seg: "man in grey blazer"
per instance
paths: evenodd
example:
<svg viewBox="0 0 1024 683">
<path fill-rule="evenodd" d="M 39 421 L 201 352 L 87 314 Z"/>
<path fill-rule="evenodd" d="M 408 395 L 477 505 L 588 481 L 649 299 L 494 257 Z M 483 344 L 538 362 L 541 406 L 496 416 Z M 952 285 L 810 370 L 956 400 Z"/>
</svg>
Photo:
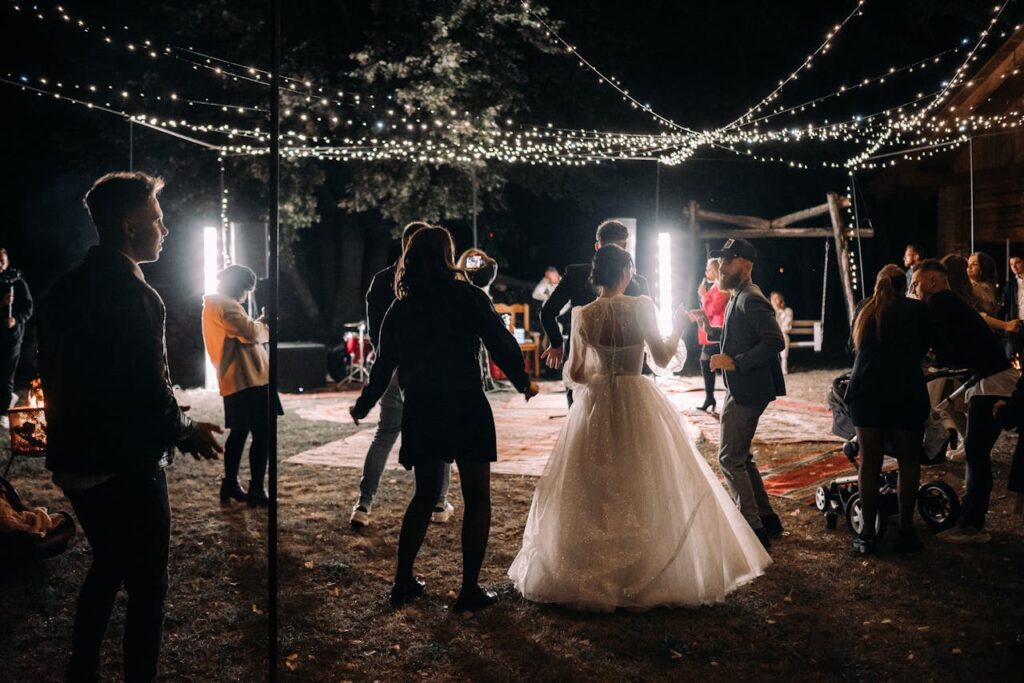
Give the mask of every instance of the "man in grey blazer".
<svg viewBox="0 0 1024 683">
<path fill-rule="evenodd" d="M 751 445 L 760 416 L 771 401 L 786 392 L 779 354 L 786 345 L 771 304 L 750 278 L 757 251 L 749 241 L 730 238 L 721 249 L 710 254 L 721 259 L 719 287 L 732 292 L 722 328 L 710 328 L 702 318 L 710 339 L 721 341 L 721 352 L 711 357 L 710 368 L 723 370 L 726 389 L 726 396 L 720 416 L 720 444 L 718 459 L 728 487 L 742 514 L 766 549 L 770 544 L 770 537 L 781 535 L 782 525 L 770 502 L 751 452 Z"/>
</svg>

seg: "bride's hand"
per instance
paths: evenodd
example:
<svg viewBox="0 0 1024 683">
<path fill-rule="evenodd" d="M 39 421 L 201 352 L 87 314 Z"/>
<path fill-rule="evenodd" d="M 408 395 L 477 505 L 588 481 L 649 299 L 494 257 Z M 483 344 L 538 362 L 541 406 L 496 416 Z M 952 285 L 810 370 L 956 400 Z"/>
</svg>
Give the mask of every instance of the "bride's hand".
<svg viewBox="0 0 1024 683">
<path fill-rule="evenodd" d="M 676 310 L 673 317 L 673 331 L 679 333 L 684 329 L 687 322 L 691 320 L 691 313 L 689 309 L 687 309 L 685 305 L 680 305 Z"/>
</svg>

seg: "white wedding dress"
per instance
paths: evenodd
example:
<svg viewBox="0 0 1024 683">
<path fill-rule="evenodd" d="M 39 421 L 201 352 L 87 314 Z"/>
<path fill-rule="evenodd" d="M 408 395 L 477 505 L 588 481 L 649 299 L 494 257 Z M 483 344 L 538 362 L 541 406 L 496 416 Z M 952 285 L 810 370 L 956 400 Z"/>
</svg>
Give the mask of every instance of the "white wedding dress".
<svg viewBox="0 0 1024 683">
<path fill-rule="evenodd" d="M 685 347 L 667 348 L 658 333 L 656 307 L 648 297 L 607 297 L 573 310 L 570 352 L 564 371 L 565 382 L 574 392 L 574 401 L 533 498 L 521 549 L 507 573 L 526 600 L 565 604 L 581 609 L 611 611 L 618 607 L 640 609 L 661 606 L 694 606 L 722 601 L 729 592 L 763 574 L 772 561 L 684 429 L 679 412 L 650 379 L 641 375 L 646 345 L 655 366 L 679 368 L 685 357 Z"/>
</svg>

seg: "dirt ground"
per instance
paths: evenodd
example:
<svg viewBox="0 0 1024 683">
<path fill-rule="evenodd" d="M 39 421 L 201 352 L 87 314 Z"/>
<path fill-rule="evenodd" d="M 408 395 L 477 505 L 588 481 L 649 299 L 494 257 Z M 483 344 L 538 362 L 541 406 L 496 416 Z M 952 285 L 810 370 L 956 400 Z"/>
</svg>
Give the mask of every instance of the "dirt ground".
<svg viewBox="0 0 1024 683">
<path fill-rule="evenodd" d="M 458 584 L 461 495 L 453 482 L 454 523 L 431 527 L 416 570 L 428 580 L 428 594 L 402 611 L 390 610 L 384 601 L 394 568 L 397 533 L 413 481 L 405 471 L 386 471 L 370 527 L 358 533 L 347 525 L 360 473 L 356 470 L 286 464 L 280 466 L 281 667 L 283 681 L 518 680 L 935 680 L 1020 681 L 1024 660 L 1012 643 L 1024 626 L 1024 543 L 1004 483 L 1013 435 L 997 445 L 990 545 L 967 547 L 944 546 L 917 520 L 927 552 L 917 557 L 852 557 L 846 525 L 827 532 L 820 514 L 806 501 L 776 501 L 787 533 L 772 546 L 773 565 L 765 576 L 712 607 L 594 615 L 527 603 L 513 592 L 504 572 L 517 551 L 536 479 L 512 476 L 493 477 L 493 531 L 482 580 L 501 593 L 500 604 L 476 615 L 454 615 L 450 610 Z M 266 520 L 243 505 L 220 506 L 216 498 L 221 464 L 180 457 L 168 472 L 173 518 L 170 583 L 161 670 L 165 681 L 265 681 L 266 603 Z M 88 562 L 89 548 L 81 536 L 65 554 L 35 567 L 8 569 L 0 579 L 0 681 L 58 681 L 66 661 L 75 601 Z M 303 420 L 289 412 L 280 423 L 280 459 L 343 436 L 351 426 Z M 37 459 L 16 462 L 11 477 L 25 499 L 53 510 L 69 506 Z M 103 656 L 104 680 L 119 680 L 123 596 L 111 622 Z M 803 399 L 820 400 L 835 370 L 790 374 L 791 393 Z M 220 420 L 219 398 L 192 391 L 187 398 L 198 418 Z M 963 465 L 951 464 L 924 473 L 962 486 Z M 713 460 L 713 446 L 701 443 L 702 453 Z"/>
</svg>

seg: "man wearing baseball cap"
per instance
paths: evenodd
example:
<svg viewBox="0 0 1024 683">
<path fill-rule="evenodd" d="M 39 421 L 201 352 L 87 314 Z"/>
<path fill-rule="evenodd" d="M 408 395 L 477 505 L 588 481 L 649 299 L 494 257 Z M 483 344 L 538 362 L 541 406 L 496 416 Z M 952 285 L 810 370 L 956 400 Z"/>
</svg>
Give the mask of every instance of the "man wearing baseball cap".
<svg viewBox="0 0 1024 683">
<path fill-rule="evenodd" d="M 712 251 L 710 255 L 721 259 L 719 287 L 733 293 L 726 308 L 723 326 L 719 328 L 708 327 L 706 318 L 699 321 L 707 330 L 709 339 L 721 341 L 721 352 L 711 357 L 710 368 L 723 370 L 726 389 L 725 401 L 720 414 L 720 445 L 718 457 L 728 488 L 745 518 L 766 548 L 770 546 L 770 537 L 781 535 L 782 525 L 770 502 L 751 452 L 751 444 L 760 416 L 771 401 L 786 392 L 779 354 L 786 345 L 770 302 L 751 280 L 752 269 L 757 257 L 755 246 L 743 239 L 729 239 L 720 250 Z"/>
</svg>

